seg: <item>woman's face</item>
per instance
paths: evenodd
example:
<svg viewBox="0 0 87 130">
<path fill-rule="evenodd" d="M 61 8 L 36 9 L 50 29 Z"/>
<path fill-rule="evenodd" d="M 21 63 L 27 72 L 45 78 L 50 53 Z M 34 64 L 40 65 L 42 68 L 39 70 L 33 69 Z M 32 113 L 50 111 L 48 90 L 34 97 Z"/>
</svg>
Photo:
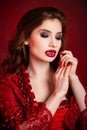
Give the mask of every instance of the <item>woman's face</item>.
<svg viewBox="0 0 87 130">
<path fill-rule="evenodd" d="M 32 31 L 31 35 L 30 35 L 28 43 L 29 42 L 30 59 L 33 60 L 33 59 L 45 62 L 52 62 L 56 57 L 61 47 L 62 42 L 61 38 L 62 40 L 62 26 L 59 20 L 57 19 L 52 19 L 54 20 L 50 19 L 52 20 L 48 19 L 50 20 L 45 20 L 42 24 Z"/>
</svg>

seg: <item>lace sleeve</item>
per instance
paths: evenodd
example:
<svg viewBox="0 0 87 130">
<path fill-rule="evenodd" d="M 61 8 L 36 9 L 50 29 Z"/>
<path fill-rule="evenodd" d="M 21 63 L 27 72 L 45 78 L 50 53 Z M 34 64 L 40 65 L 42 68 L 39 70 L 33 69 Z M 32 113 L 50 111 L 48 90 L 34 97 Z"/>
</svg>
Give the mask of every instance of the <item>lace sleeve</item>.
<svg viewBox="0 0 87 130">
<path fill-rule="evenodd" d="M 67 112 L 66 113 L 65 120 L 64 120 L 66 128 L 66 129 L 75 130 L 77 130 L 75 128 L 77 120 L 78 120 L 79 114 L 79 110 L 77 105 L 73 96 L 70 98 L 69 108 Z"/>
<path fill-rule="evenodd" d="M 28 106 L 26 110 L 26 107 L 24 105 L 26 104 L 24 100 L 23 98 L 22 100 L 22 96 L 21 98 L 19 93 L 20 100 L 19 98 L 18 100 L 16 93 L 16 88 L 15 90 L 15 94 L 13 88 L 11 86 L 10 87 L 6 81 L 1 82 L 0 80 L 0 128 L 4 130 L 6 129 L 9 130 L 7 129 L 18 130 L 47 130 L 49 128 L 52 117 L 51 113 L 50 112 L 45 106 L 44 104 L 40 103 L 34 102 L 32 106 Z M 21 103 L 20 101 L 21 99 Z"/>
<path fill-rule="evenodd" d="M 80 119 L 81 125 L 83 129 L 83 130 L 87 130 L 87 93 L 85 97 L 86 109 L 81 112 L 80 115 Z"/>
<path fill-rule="evenodd" d="M 76 105 L 76 101 L 75 101 L 74 97 L 71 97 L 69 110 L 67 112 L 65 118 L 65 122 L 66 128 L 69 128 L 71 130 L 79 129 L 80 130 L 80 129 L 85 130 L 87 130 L 87 95 L 86 93 L 85 101 L 86 105 L 86 109 L 81 112 L 80 111 L 77 104 Z"/>
<path fill-rule="evenodd" d="M 50 112 L 45 106 L 44 104 L 42 105 L 40 106 L 42 107 L 38 107 L 38 105 L 36 105 L 36 102 L 31 110 L 29 110 L 28 110 L 27 115 L 27 121 L 24 121 L 22 125 L 20 125 L 21 130 L 49 130 L 51 123 L 52 116 Z M 32 112 L 30 113 L 29 111 L 30 111 Z"/>
</svg>

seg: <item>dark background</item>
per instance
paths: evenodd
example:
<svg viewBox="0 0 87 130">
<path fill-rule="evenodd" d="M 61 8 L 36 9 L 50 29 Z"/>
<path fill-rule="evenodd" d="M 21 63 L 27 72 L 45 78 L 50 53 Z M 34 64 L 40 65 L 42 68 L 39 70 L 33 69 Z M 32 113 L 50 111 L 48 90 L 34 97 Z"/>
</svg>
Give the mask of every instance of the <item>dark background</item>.
<svg viewBox="0 0 87 130">
<path fill-rule="evenodd" d="M 18 21 L 25 12 L 32 8 L 42 6 L 53 6 L 58 8 L 66 14 L 67 18 L 67 38 L 66 36 L 67 44 L 66 49 L 68 49 L 72 51 L 74 55 L 74 56 L 78 58 L 79 63 L 77 71 L 79 73 L 79 77 L 80 77 L 83 84 L 87 87 L 87 67 L 86 69 L 87 63 L 87 4 L 86 0 L 0 0 L 0 70 L 1 74 L 3 72 L 1 66 L 1 64 L 4 58 L 6 57 L 8 45 L 8 41 L 11 37 L 12 33 L 15 32 L 15 29 Z"/>
</svg>

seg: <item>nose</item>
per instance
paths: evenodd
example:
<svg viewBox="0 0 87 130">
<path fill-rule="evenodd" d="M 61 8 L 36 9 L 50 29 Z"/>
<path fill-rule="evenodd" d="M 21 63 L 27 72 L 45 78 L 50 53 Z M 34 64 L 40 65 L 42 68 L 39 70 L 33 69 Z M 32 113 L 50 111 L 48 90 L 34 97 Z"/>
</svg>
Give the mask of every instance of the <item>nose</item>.
<svg viewBox="0 0 87 130">
<path fill-rule="evenodd" d="M 57 47 L 57 43 L 56 43 L 55 39 L 52 38 L 49 44 L 50 47 L 55 47 L 53 48 Z"/>
</svg>

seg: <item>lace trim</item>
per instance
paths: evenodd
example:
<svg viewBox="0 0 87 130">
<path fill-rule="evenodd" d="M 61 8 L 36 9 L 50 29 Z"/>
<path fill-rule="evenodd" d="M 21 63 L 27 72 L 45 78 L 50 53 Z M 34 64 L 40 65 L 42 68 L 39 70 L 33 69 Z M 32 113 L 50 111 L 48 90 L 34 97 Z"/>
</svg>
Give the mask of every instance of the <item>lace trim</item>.
<svg viewBox="0 0 87 130">
<path fill-rule="evenodd" d="M 66 113 L 64 122 L 65 124 L 66 129 L 75 130 L 75 126 L 79 116 L 79 110 L 74 98 L 75 97 L 71 97 L 70 102 L 69 108 L 67 112 Z"/>
<path fill-rule="evenodd" d="M 25 118 L 25 116 L 23 115 L 25 115 L 22 110 L 18 109 L 20 110 L 17 110 L 14 114 L 9 117 L 6 117 L 4 120 L 2 115 L 2 122 L 3 120 L 2 124 L 2 128 L 10 128 L 15 127 L 15 124 L 19 124 L 23 122 Z"/>
<path fill-rule="evenodd" d="M 81 127 L 84 129 L 82 130 L 87 130 L 87 108 L 86 109 L 81 112 L 80 115 L 80 119 Z M 87 106 L 87 94 L 86 94 L 85 98 L 86 108 Z"/>
<path fill-rule="evenodd" d="M 30 129 L 28 130 L 34 130 L 35 127 L 35 130 L 46 130 L 44 129 L 48 130 L 50 125 L 49 125 L 51 122 L 52 116 L 50 111 L 46 108 L 44 103 L 42 103 L 34 101 L 35 97 L 33 92 L 31 91 L 32 89 L 32 87 L 31 87 L 28 73 L 26 73 L 26 68 L 22 66 L 17 72 L 16 75 L 11 76 L 11 78 L 9 78 L 9 82 L 7 77 L 7 80 L 3 80 L 5 86 L 8 82 L 8 86 L 9 84 L 13 92 L 13 94 L 15 99 L 14 98 L 15 103 L 17 99 L 18 102 L 19 100 L 22 106 L 23 104 L 22 110 L 20 105 L 18 110 L 18 108 L 17 107 L 17 111 L 12 114 L 11 116 L 7 115 L 5 117 L 5 114 L 2 121 L 2 127 L 5 128 L 14 129 L 16 130 L 16 126 L 18 129 L 18 124 L 20 124 L 20 129 L 21 127 L 24 128 L 25 126 L 26 130 Z M 9 108 L 7 107 L 7 114 L 9 114 L 8 111 Z M 6 111 L 5 110 L 4 106 L 2 111 Z M 26 127 L 25 125 L 26 123 Z M 10 101 L 9 102 L 10 104 Z"/>
</svg>

